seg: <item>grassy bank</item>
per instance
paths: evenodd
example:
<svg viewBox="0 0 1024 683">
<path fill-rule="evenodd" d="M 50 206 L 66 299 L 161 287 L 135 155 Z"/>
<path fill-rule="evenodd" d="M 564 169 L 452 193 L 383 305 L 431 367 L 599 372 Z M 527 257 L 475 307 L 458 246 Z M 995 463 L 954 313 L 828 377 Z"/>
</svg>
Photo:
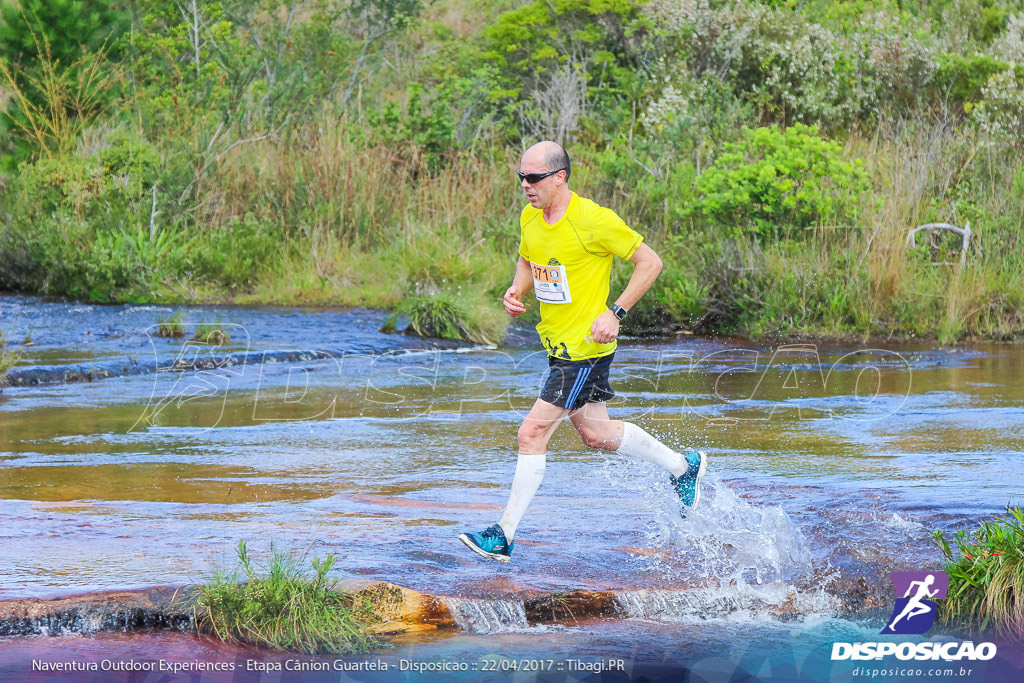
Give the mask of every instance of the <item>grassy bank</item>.
<svg viewBox="0 0 1024 683">
<path fill-rule="evenodd" d="M 0 36 L 0 99 L 7 104 L 0 190 L 0 290 L 56 294 L 95 301 L 219 302 L 372 306 L 407 314 L 414 330 L 494 342 L 507 324 L 498 302 L 512 275 L 523 199 L 513 175 L 522 146 L 546 136 L 564 141 L 574 158 L 573 189 L 619 212 L 663 255 L 666 271 L 629 320 L 632 329 L 679 329 L 771 336 L 1018 339 L 1024 335 L 1024 128 L 1024 9 L 1018 1 L 907 8 L 894 2 L 646 2 L 482 3 L 466 0 L 348 3 L 326 0 L 302 8 L 265 2 L 200 4 L 192 21 L 153 2 L 126 4 L 76 55 L 59 60 L 49 46 L 68 38 L 38 24 L 32 48 Z M 949 232 L 919 236 L 916 248 L 906 244 L 910 229 L 933 222 L 972 227 L 967 254 Z M 623 286 L 629 267 L 619 267 L 616 286 Z"/>
</svg>

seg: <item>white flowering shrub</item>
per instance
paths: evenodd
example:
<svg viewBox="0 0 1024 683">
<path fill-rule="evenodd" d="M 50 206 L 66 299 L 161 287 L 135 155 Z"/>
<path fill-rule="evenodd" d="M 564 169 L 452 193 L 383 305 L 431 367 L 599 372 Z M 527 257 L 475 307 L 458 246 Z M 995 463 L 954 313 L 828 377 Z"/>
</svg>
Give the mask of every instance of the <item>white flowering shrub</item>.
<svg viewBox="0 0 1024 683">
<path fill-rule="evenodd" d="M 1014 64 L 1024 64 L 1024 12 L 1010 16 L 1007 21 L 1006 29 L 993 43 L 991 51 L 994 56 L 1006 62 Z"/>
<path fill-rule="evenodd" d="M 882 12 L 861 15 L 855 22 L 832 25 L 816 22 L 792 10 L 753 3 L 731 3 L 715 9 L 707 0 L 654 0 L 645 8 L 655 25 L 665 32 L 677 35 L 687 53 L 688 66 L 697 78 L 723 80 L 757 106 L 762 118 L 787 122 L 816 122 L 830 129 L 842 128 L 857 120 L 876 118 L 879 108 L 909 109 L 918 106 L 937 70 L 937 50 L 903 23 L 903 18 Z"/>
<path fill-rule="evenodd" d="M 639 127 L 650 144 L 636 144 L 634 150 L 648 152 L 649 160 L 642 163 L 656 176 L 663 177 L 661 170 L 673 164 L 681 157 L 689 157 L 698 174 L 714 158 L 721 146 L 735 139 L 743 127 L 756 119 L 757 113 L 751 103 L 737 95 L 728 83 L 707 72 L 702 79 L 696 79 L 682 66 L 670 69 L 657 68 L 658 75 L 652 84 L 652 94 L 638 118 Z"/>
<path fill-rule="evenodd" d="M 982 89 L 982 101 L 970 109 L 970 116 L 978 128 L 980 142 L 986 147 L 994 151 L 1010 149 L 1024 150 L 1024 83 L 1024 79 L 1018 79 L 1011 68 L 990 77 Z"/>
<path fill-rule="evenodd" d="M 909 109 L 921 104 L 919 100 L 938 69 L 938 51 L 934 46 L 925 44 L 914 32 L 900 23 L 899 19 L 883 12 L 863 16 L 847 40 L 848 53 L 852 58 L 856 81 L 863 87 L 861 106 L 862 113 L 893 105 L 902 109 Z"/>
<path fill-rule="evenodd" d="M 651 0 L 646 7 L 647 13 L 668 31 L 675 33 L 681 33 L 686 29 L 698 35 L 707 35 L 718 20 L 719 14 L 711 8 L 708 0 Z"/>
<path fill-rule="evenodd" d="M 640 118 L 641 125 L 651 134 L 661 133 L 669 126 L 677 121 L 689 119 L 691 114 L 691 96 L 683 92 L 674 84 L 670 82 L 664 85 L 659 96 L 651 100 Z"/>
</svg>

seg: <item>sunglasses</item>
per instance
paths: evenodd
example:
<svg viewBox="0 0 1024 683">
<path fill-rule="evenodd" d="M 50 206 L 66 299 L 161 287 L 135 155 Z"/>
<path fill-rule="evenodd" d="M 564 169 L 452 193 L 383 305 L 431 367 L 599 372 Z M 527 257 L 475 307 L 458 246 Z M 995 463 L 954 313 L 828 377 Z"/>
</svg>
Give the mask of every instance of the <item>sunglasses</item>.
<svg viewBox="0 0 1024 683">
<path fill-rule="evenodd" d="M 517 171 L 517 175 L 520 181 L 520 182 L 525 181 L 530 184 L 535 184 L 546 178 L 567 169 L 563 168 L 543 173 L 531 173 L 527 174 Z"/>
</svg>

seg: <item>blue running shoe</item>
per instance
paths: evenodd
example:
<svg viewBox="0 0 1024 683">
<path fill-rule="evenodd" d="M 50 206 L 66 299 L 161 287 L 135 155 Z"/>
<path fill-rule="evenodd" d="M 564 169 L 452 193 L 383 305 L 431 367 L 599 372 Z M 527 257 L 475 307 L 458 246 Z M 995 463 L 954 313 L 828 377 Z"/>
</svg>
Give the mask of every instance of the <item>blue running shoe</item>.
<svg viewBox="0 0 1024 683">
<path fill-rule="evenodd" d="M 677 477 L 671 474 L 670 481 L 673 488 L 679 496 L 684 505 L 688 507 L 694 507 L 700 499 L 700 484 L 706 470 L 707 458 L 703 452 L 695 451 L 689 451 L 684 456 L 689 466 L 687 472 Z"/>
<path fill-rule="evenodd" d="M 461 534 L 458 538 L 468 547 L 479 555 L 505 563 L 510 562 L 510 556 L 514 546 L 514 542 L 508 543 L 502 528 L 498 523 L 481 532 Z"/>
</svg>

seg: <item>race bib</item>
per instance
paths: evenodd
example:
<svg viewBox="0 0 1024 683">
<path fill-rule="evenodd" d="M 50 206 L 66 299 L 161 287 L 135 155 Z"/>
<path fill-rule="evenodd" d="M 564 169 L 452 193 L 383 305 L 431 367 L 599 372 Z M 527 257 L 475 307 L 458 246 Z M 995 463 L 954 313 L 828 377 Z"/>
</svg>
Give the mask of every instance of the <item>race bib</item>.
<svg viewBox="0 0 1024 683">
<path fill-rule="evenodd" d="M 552 304 L 566 304 L 572 302 L 567 276 L 566 267 L 555 262 L 547 265 L 541 265 L 531 262 L 536 298 L 541 302 Z"/>
</svg>

